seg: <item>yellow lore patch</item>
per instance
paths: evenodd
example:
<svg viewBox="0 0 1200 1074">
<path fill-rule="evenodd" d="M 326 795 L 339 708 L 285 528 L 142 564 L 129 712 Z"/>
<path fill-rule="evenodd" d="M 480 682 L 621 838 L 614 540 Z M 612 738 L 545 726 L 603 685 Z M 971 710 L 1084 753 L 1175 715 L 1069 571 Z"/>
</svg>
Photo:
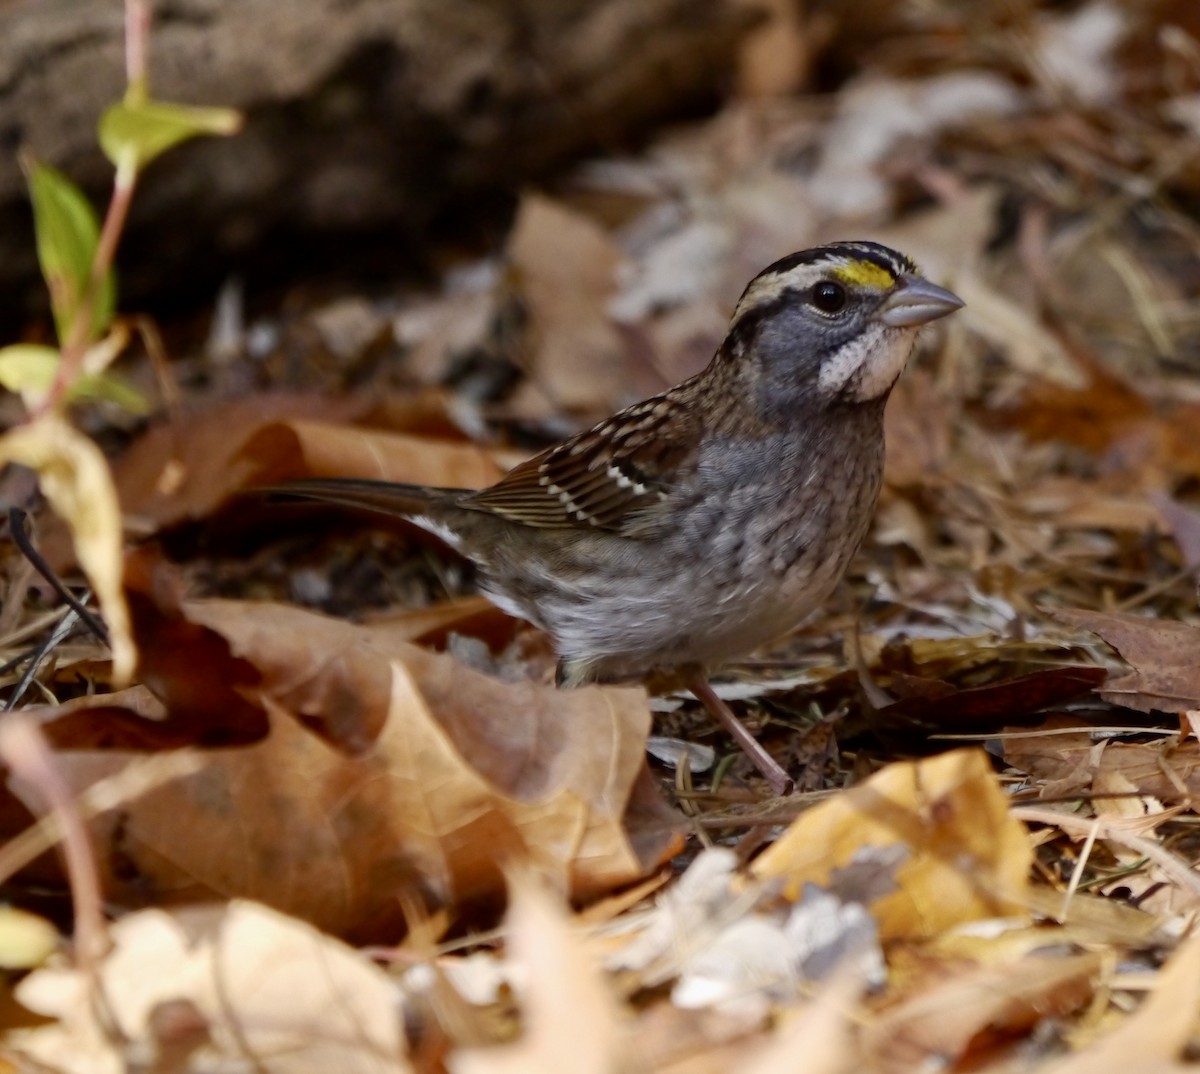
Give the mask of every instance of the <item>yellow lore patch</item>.
<svg viewBox="0 0 1200 1074">
<path fill-rule="evenodd" d="M 862 260 L 831 268 L 831 275 L 852 286 L 876 288 L 882 290 L 888 289 L 895 285 L 896 279 L 889 271 L 870 261 Z"/>
</svg>

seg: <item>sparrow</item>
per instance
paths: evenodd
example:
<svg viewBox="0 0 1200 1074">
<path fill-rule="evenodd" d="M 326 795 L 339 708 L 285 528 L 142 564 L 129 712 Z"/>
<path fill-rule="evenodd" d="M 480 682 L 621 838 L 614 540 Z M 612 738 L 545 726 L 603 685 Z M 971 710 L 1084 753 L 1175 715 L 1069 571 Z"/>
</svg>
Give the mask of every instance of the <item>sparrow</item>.
<svg viewBox="0 0 1200 1074">
<path fill-rule="evenodd" d="M 711 688 L 709 670 L 787 635 L 827 599 L 870 529 L 883 476 L 885 403 L 913 350 L 919 328 L 964 306 L 958 296 L 924 278 L 909 257 L 876 243 L 851 240 L 796 252 L 769 265 L 751 280 L 734 309 L 727 334 L 706 369 L 663 393 L 639 402 L 523 462 L 488 489 L 470 490 L 353 479 L 315 479 L 286 483 L 276 492 L 399 516 L 437 536 L 477 567 L 479 588 L 500 608 L 545 630 L 556 649 L 559 684 L 634 681 L 667 671 L 693 693 L 749 754 L 777 795 L 791 792 L 792 780 Z"/>
</svg>

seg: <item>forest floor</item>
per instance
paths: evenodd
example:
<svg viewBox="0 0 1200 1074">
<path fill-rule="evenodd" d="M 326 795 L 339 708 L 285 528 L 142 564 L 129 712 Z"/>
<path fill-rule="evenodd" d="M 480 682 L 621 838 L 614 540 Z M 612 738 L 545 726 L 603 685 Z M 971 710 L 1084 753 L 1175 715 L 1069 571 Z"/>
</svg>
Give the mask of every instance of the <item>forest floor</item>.
<svg viewBox="0 0 1200 1074">
<path fill-rule="evenodd" d="M 301 288 L 247 317 L 231 282 L 204 333 L 168 330 L 169 366 L 134 353 L 115 367 L 155 403 L 150 422 L 109 403 L 76 407 L 76 424 L 106 448 L 121 509 L 110 536 L 129 545 L 120 579 L 139 670 L 119 683 L 105 642 L 83 629 L 14 543 L 0 547 L 0 684 L 9 703 L 0 748 L 11 775 L 0 798 L 1 960 L 12 967 L 1 1012 L 0 1066 L 18 1070 L 600 1072 L 1163 1072 L 1193 1068 L 1200 1042 L 1200 587 L 1200 42 L 1186 31 L 1187 5 L 1093 2 L 1071 9 L 980 5 L 950 21 L 924 9 L 857 77 L 824 94 L 794 94 L 797 64 L 822 26 L 778 19 L 749 41 L 742 83 L 717 116 L 665 133 L 641 151 L 595 159 L 520 199 L 510 233 L 487 257 L 453 263 L 429 288 L 334 294 Z M 253 488 L 297 477 L 358 476 L 462 487 L 484 486 L 532 451 L 699 370 L 715 350 L 741 287 L 764 265 L 792 250 L 852 237 L 900 248 L 967 304 L 928 332 L 888 403 L 886 482 L 870 536 L 829 604 L 775 650 L 724 668 L 714 681 L 799 788 L 780 799 L 690 697 L 621 686 L 557 690 L 548 640 L 472 594 L 470 573 L 432 538 L 358 514 L 266 502 Z M 76 564 L 67 528 L 38 512 L 30 539 L 58 572 Z M 32 490 L 31 476 L 8 473 L 5 499 Z M 4 397 L 0 420 L 20 424 L 18 397 Z"/>
</svg>

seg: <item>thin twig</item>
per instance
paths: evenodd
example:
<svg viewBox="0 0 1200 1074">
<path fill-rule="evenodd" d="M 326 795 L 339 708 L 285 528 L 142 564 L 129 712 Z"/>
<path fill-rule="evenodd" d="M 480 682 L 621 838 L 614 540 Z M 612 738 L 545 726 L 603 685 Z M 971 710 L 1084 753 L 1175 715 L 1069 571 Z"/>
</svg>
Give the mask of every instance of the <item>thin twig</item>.
<svg viewBox="0 0 1200 1074">
<path fill-rule="evenodd" d="M 26 654 L 19 659 L 31 658 L 29 664 L 18 682 L 13 692 L 3 706 L 4 711 L 12 711 L 22 698 L 49 654 L 69 636 L 79 621 L 79 615 L 72 609 L 67 609 L 61 620 L 46 640 L 30 654 Z"/>
<path fill-rule="evenodd" d="M 97 867 L 89 837 L 70 790 L 53 760 L 52 751 L 36 722 L 24 712 L 11 712 L 0 723 L 0 755 L 16 779 L 34 793 L 56 817 L 62 834 L 62 846 L 74 907 L 76 950 L 81 970 L 91 979 L 97 979 L 99 963 L 108 946 Z"/>
<path fill-rule="evenodd" d="M 74 803 L 75 812 L 83 822 L 127 804 L 167 783 L 188 778 L 200 771 L 207 762 L 204 754 L 192 751 L 157 754 L 131 763 L 112 776 L 104 777 L 81 792 Z M 51 812 L 0 847 L 0 885 L 64 839 L 64 826 L 58 813 Z"/>
<path fill-rule="evenodd" d="M 148 76 L 147 64 L 150 26 L 152 14 L 150 0 L 125 0 L 125 26 L 126 78 L 129 85 L 144 84 Z"/>
<path fill-rule="evenodd" d="M 1017 807 L 1010 810 L 1010 814 L 1020 820 L 1057 827 L 1075 836 L 1087 838 L 1097 824 L 1096 837 L 1113 841 L 1149 859 L 1182 889 L 1195 898 L 1200 898 L 1200 875 L 1186 862 L 1153 840 L 1121 829 L 1111 822 L 1095 818 L 1076 817 L 1033 807 Z M 1170 820 L 1170 811 L 1165 812 L 1152 819 Z"/>
<path fill-rule="evenodd" d="M 13 506 L 9 511 L 8 520 L 12 539 L 22 553 L 38 573 L 54 590 L 59 597 L 100 640 L 108 645 L 110 639 L 107 628 L 103 622 L 72 594 L 31 542 L 25 529 L 26 512 Z"/>
</svg>

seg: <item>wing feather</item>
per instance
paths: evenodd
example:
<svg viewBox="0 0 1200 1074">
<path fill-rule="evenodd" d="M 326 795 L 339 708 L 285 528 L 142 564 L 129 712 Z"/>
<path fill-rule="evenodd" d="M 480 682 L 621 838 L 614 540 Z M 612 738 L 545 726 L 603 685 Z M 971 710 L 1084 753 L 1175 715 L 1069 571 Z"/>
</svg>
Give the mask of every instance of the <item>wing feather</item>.
<svg viewBox="0 0 1200 1074">
<path fill-rule="evenodd" d="M 495 485 L 460 500 L 463 507 L 491 512 L 528 525 L 543 528 L 597 528 L 633 536 L 644 530 L 667 499 L 694 470 L 701 432 L 692 412 L 675 391 L 638 404 L 517 466 Z"/>
</svg>

